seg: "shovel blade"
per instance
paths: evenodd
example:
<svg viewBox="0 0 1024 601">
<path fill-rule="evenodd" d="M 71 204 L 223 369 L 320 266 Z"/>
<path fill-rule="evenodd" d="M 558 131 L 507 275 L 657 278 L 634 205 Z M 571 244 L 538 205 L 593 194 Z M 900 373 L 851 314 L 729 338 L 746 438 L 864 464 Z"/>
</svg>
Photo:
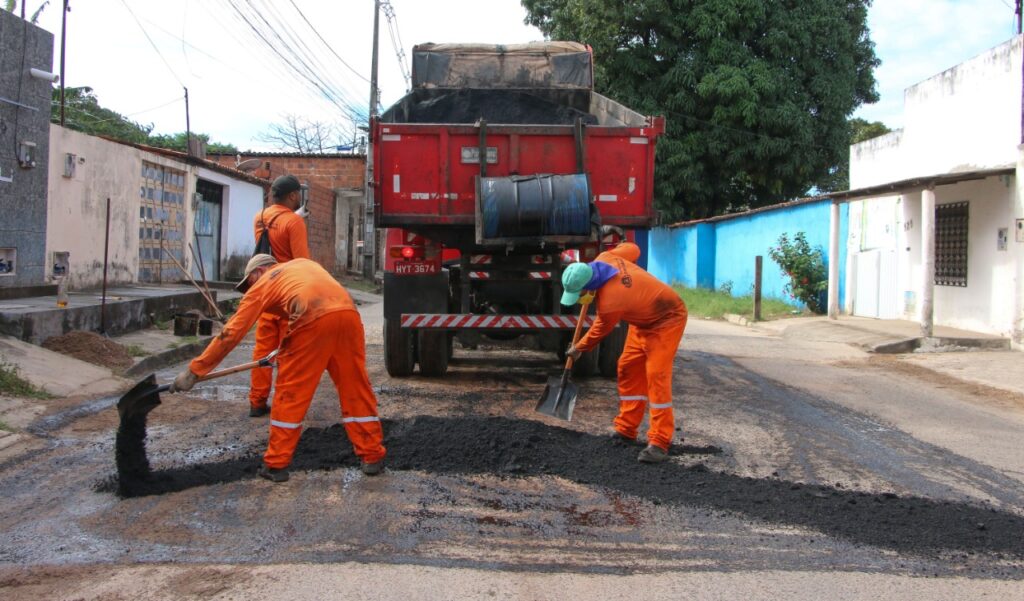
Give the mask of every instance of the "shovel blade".
<svg viewBox="0 0 1024 601">
<path fill-rule="evenodd" d="M 156 383 L 155 374 L 150 374 L 131 389 L 120 398 L 117 405 L 120 418 L 122 423 L 129 419 L 144 416 L 161 403 L 159 396 L 160 388 Z"/>
<path fill-rule="evenodd" d="M 535 410 L 540 413 L 570 422 L 578 393 L 578 387 L 570 381 L 555 377 L 550 377 L 545 388 L 542 396 Z"/>
</svg>

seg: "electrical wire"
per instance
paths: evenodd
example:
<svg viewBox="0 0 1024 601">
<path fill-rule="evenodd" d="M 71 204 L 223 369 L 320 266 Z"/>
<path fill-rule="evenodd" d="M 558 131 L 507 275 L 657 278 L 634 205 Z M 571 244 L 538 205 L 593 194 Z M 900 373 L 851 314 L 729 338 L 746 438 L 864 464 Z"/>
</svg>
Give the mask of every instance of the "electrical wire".
<svg viewBox="0 0 1024 601">
<path fill-rule="evenodd" d="M 361 115 L 355 108 L 347 104 L 339 97 L 338 92 L 320 78 L 305 65 L 303 57 L 295 52 L 274 30 L 273 26 L 252 4 L 251 0 L 245 0 L 254 14 L 246 14 L 235 0 L 227 0 L 237 15 L 254 34 L 277 58 L 281 60 L 292 69 L 293 76 L 298 76 L 320 94 L 329 100 L 347 117 L 354 120 L 360 119 Z M 260 20 L 270 30 L 269 36 L 259 25 Z M 285 48 L 280 47 L 272 41 L 271 37 L 276 38 Z M 292 58 L 285 55 L 286 51 Z M 366 117 L 361 117 L 364 122 Z"/>
<path fill-rule="evenodd" d="M 386 18 L 389 34 L 393 48 L 396 54 L 400 70 L 406 85 L 406 92 L 411 88 L 411 79 L 406 56 L 402 42 L 397 22 L 397 17 L 393 6 L 390 1 L 386 0 L 380 4 Z"/>
<path fill-rule="evenodd" d="M 324 38 L 299 8 L 293 0 L 289 0 L 292 5 L 301 17 L 317 36 L 338 60 L 354 74 L 367 83 L 371 81 L 365 77 L 345 61 Z"/>
<path fill-rule="evenodd" d="M 182 80 L 178 77 L 176 73 L 147 32 L 138 18 L 128 4 L 126 0 L 121 0 L 122 3 L 131 15 L 144 35 L 170 72 L 175 79 L 183 88 L 186 87 Z"/>
</svg>

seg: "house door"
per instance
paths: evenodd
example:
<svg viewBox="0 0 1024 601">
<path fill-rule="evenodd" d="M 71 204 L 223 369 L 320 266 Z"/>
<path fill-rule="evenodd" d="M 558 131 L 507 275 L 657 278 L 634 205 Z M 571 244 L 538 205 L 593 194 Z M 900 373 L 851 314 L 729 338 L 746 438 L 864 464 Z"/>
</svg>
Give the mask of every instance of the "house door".
<svg viewBox="0 0 1024 601">
<path fill-rule="evenodd" d="M 853 301 L 853 314 L 857 316 L 885 319 L 896 319 L 896 259 L 895 252 L 891 250 L 872 250 L 858 253 L 854 261 L 854 279 L 855 285 Z"/>
<path fill-rule="evenodd" d="M 197 183 L 197 192 L 201 195 L 197 198 L 194 217 L 194 240 L 193 245 L 202 263 L 205 274 L 207 280 L 220 280 L 221 230 L 223 186 L 205 180 L 199 179 Z M 196 266 L 193 270 L 193 275 L 198 278 L 202 275 Z"/>
</svg>

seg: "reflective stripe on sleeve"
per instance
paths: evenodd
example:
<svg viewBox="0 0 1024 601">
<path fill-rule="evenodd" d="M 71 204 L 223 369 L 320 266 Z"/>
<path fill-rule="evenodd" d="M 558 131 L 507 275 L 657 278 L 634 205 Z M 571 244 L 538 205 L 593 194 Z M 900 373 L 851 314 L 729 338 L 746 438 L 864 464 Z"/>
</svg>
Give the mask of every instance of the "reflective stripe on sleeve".
<svg viewBox="0 0 1024 601">
<path fill-rule="evenodd" d="M 380 418 L 376 416 L 370 416 L 368 417 L 352 417 L 344 418 L 340 421 L 343 423 L 354 423 L 379 422 Z"/>
<path fill-rule="evenodd" d="M 620 396 L 620 402 L 635 402 L 640 401 L 644 402 L 648 401 L 648 397 L 645 395 L 635 395 L 633 396 Z"/>
<path fill-rule="evenodd" d="M 650 405 L 650 409 L 663 409 L 672 408 L 672 404 L 670 401 L 669 403 L 659 404 L 652 404 Z"/>
<path fill-rule="evenodd" d="M 287 429 L 297 429 L 301 427 L 301 423 L 292 423 L 279 421 L 275 420 L 271 420 L 271 426 L 275 426 Z"/>
</svg>

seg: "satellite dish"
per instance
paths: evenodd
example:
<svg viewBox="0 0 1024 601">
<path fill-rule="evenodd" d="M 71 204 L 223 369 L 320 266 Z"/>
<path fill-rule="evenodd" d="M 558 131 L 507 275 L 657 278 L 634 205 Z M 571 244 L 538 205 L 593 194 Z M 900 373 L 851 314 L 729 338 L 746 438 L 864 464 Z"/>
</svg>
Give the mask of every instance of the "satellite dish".
<svg viewBox="0 0 1024 601">
<path fill-rule="evenodd" d="M 240 162 L 236 164 L 235 169 L 242 171 L 250 171 L 255 169 L 259 167 L 262 163 L 261 159 L 257 158 L 251 158 Z"/>
</svg>

